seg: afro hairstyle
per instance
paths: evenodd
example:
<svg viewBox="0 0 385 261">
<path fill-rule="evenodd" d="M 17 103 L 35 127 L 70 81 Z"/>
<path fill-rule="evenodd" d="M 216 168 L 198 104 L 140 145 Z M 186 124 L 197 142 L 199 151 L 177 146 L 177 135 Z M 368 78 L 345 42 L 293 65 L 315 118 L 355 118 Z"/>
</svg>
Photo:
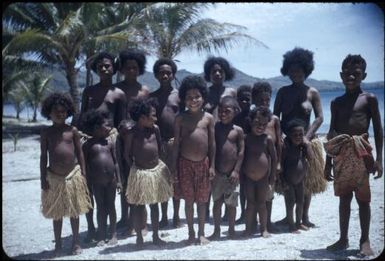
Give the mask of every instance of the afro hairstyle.
<svg viewBox="0 0 385 261">
<path fill-rule="evenodd" d="M 67 94 L 60 92 L 54 92 L 47 96 L 42 102 L 42 104 L 41 115 L 49 120 L 50 119 L 50 115 L 54 106 L 60 105 L 64 107 L 67 111 L 67 118 L 74 115 L 76 111 L 75 106 L 75 105 L 72 98 Z"/>
<path fill-rule="evenodd" d="M 250 94 L 252 89 L 250 85 L 241 85 L 237 90 L 237 96 L 241 96 L 239 95 L 245 92 L 249 92 Z"/>
<path fill-rule="evenodd" d="M 177 66 L 173 60 L 168 58 L 159 58 L 155 63 L 153 67 L 153 72 L 156 76 L 159 71 L 160 66 L 165 65 L 169 65 L 171 67 L 174 77 L 177 71 Z"/>
<path fill-rule="evenodd" d="M 151 108 L 155 108 L 158 106 L 158 102 L 156 98 L 152 97 L 153 98 L 137 98 L 133 100 L 132 101 L 130 105 L 129 112 L 131 117 L 133 121 L 138 122 L 141 116 L 149 116 L 151 112 Z"/>
<path fill-rule="evenodd" d="M 257 117 L 261 116 L 268 119 L 268 121 L 270 121 L 272 116 L 272 113 L 269 108 L 268 108 L 264 106 L 254 106 L 250 109 L 248 117 L 249 123 L 250 123 Z"/>
<path fill-rule="evenodd" d="M 364 73 L 366 70 L 366 63 L 365 59 L 360 56 L 362 55 L 354 55 L 348 54 L 344 60 L 343 59 L 342 65 L 342 69 L 349 65 L 353 64 L 357 64 L 360 65 Z"/>
<path fill-rule="evenodd" d="M 185 102 L 187 91 L 191 90 L 192 89 L 198 89 L 202 96 L 205 104 L 207 100 L 208 92 L 206 83 L 202 77 L 198 75 L 190 75 L 188 76 L 187 76 L 183 79 L 179 88 L 180 109 L 183 112 L 185 109 Z"/>
<path fill-rule="evenodd" d="M 290 66 L 295 65 L 299 65 L 303 70 L 306 78 L 311 74 L 314 69 L 313 51 L 312 53 L 311 51 L 298 47 L 297 47 L 292 50 L 287 52 L 283 55 L 284 59 L 283 60 L 283 65 L 281 69 L 281 74 L 284 76 L 288 75 L 288 73 Z"/>
<path fill-rule="evenodd" d="M 119 53 L 119 57 L 117 60 L 117 70 L 121 70 L 127 60 L 134 60 L 137 62 L 139 69 L 139 75 L 140 75 L 144 74 L 145 70 L 146 60 L 145 54 L 143 51 L 136 49 L 126 49 L 128 50 L 124 50 Z"/>
<path fill-rule="evenodd" d="M 233 79 L 235 75 L 235 72 L 233 68 L 232 68 L 227 60 L 221 57 L 213 57 L 211 56 L 205 61 L 204 66 L 204 79 L 208 82 L 210 82 L 210 76 L 212 67 L 217 64 L 222 68 L 225 73 L 225 81 L 228 81 Z"/>
<path fill-rule="evenodd" d="M 111 60 L 113 68 L 113 74 L 115 74 L 117 70 L 117 67 L 115 61 L 115 56 L 107 52 L 101 52 L 94 58 L 91 64 L 91 70 L 96 73 L 97 73 L 97 64 L 101 61 L 106 58 L 107 59 Z"/>
<path fill-rule="evenodd" d="M 272 92 L 272 88 L 271 86 L 268 82 L 264 81 L 261 81 L 263 82 L 257 82 L 253 85 L 251 93 L 252 93 L 252 100 L 254 100 L 263 93 L 269 93 L 271 96 Z"/>
<path fill-rule="evenodd" d="M 297 118 L 294 118 L 290 120 L 286 125 L 287 134 L 288 133 L 290 133 L 293 129 L 294 128 L 299 127 L 303 127 L 305 130 L 306 126 L 306 122 L 301 119 Z"/>
<path fill-rule="evenodd" d="M 93 109 L 91 109 L 84 114 L 82 118 L 82 125 L 83 123 L 85 133 L 92 136 L 94 130 L 101 126 L 108 117 L 108 113 L 107 112 L 103 112 Z"/>
</svg>

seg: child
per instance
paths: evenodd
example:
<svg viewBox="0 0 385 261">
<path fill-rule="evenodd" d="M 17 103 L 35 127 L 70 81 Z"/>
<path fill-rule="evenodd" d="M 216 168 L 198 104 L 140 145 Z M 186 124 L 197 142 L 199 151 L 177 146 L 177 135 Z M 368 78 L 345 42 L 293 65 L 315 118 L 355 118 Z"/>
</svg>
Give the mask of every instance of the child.
<svg viewBox="0 0 385 261">
<path fill-rule="evenodd" d="M 55 239 L 55 255 L 59 254 L 62 248 L 61 235 L 63 217 L 70 217 L 72 232 L 73 236 L 72 249 L 72 254 L 81 254 L 81 249 L 79 242 L 79 215 L 85 213 L 92 207 L 89 196 L 85 176 L 85 167 L 83 154 L 81 149 L 80 136 L 76 127 L 70 126 L 65 123 L 66 119 L 74 114 L 75 110 L 74 104 L 71 98 L 65 94 L 59 93 L 53 93 L 46 98 L 42 103 L 42 110 L 41 114 L 48 119 L 52 120 L 53 125 L 41 131 L 41 149 L 40 164 L 42 197 L 42 212 L 45 218 L 53 218 L 53 223 Z M 49 166 L 46 166 L 49 158 Z"/>
<path fill-rule="evenodd" d="M 178 176 L 175 181 L 179 183 L 181 196 L 185 201 L 185 209 L 189 236 L 186 244 L 192 244 L 195 240 L 195 232 L 193 226 L 193 205 L 195 201 L 198 206 L 198 220 L 199 224 L 198 239 L 200 244 L 206 244 L 210 241 L 205 237 L 204 230 L 206 207 L 210 191 L 210 181 L 215 177 L 215 148 L 214 125 L 214 119 L 212 115 L 202 110 L 207 97 L 207 88 L 203 79 L 195 75 L 185 77 L 179 89 L 180 107 L 180 112 L 175 119 L 174 138 L 174 158 L 172 172 L 175 173 L 178 165 Z"/>
<path fill-rule="evenodd" d="M 251 101 L 251 89 L 252 89 L 250 85 L 241 85 L 237 90 L 237 100 L 241 110 L 234 118 L 233 123 L 238 126 L 242 128 L 245 136 L 250 132 L 250 128 L 248 120 L 247 120 L 250 109 Z M 245 187 L 245 178 L 242 172 L 239 178 L 240 185 L 240 203 L 241 213 L 240 217 L 236 222 L 236 224 L 240 224 L 244 223 L 245 211 L 246 202 Z"/>
<path fill-rule="evenodd" d="M 285 203 L 286 207 L 286 215 L 288 219 L 289 231 L 293 233 L 299 233 L 298 229 L 308 230 L 308 227 L 301 223 L 304 197 L 304 177 L 307 175 L 309 167 L 307 161 L 313 157 L 313 152 L 310 143 L 305 137 L 305 123 L 300 119 L 295 118 L 286 124 L 288 136 L 287 135 L 284 141 L 282 155 L 282 166 L 283 170 L 282 177 L 287 187 L 284 192 Z M 293 213 L 294 203 L 296 206 L 296 222 L 294 226 Z"/>
<path fill-rule="evenodd" d="M 327 137 L 329 141 L 324 145 L 327 153 L 325 169 L 325 178 L 330 181 L 334 179 L 334 187 L 335 195 L 340 197 L 339 215 L 340 233 L 340 237 L 337 242 L 327 247 L 328 250 L 333 251 L 343 250 L 349 247 L 348 238 L 348 230 L 350 214 L 350 206 L 354 191 L 359 208 L 360 224 L 361 228 L 360 249 L 361 254 L 366 256 L 373 255 L 369 240 L 370 210 L 370 199 L 369 172 L 377 173 L 376 178 L 380 178 L 383 173 L 382 159 L 383 143 L 383 132 L 377 98 L 373 94 L 362 91 L 360 84 L 366 77 L 366 61 L 359 55 L 349 55 L 344 60 L 342 64 L 342 71 L 340 75 L 345 87 L 345 94 L 335 99 L 331 103 L 331 118 L 330 129 Z M 376 161 L 371 155 L 371 146 L 367 141 L 370 121 L 372 119 L 376 152 Z M 331 170 L 333 166 L 334 177 L 331 174 Z M 333 164 L 332 166 L 331 157 L 333 158 Z"/>
<path fill-rule="evenodd" d="M 267 82 L 258 82 L 254 84 L 251 92 L 252 98 L 252 103 L 256 106 L 264 106 L 268 109 L 270 106 L 270 102 L 272 94 L 272 89 L 271 85 Z M 277 172 L 279 173 L 281 170 L 280 161 L 281 163 L 281 152 L 282 148 L 281 131 L 280 123 L 279 119 L 276 115 L 272 115 L 271 119 L 266 128 L 265 133 L 271 136 L 273 140 L 275 147 L 277 155 Z M 272 203 L 274 196 L 274 184 L 268 194 L 268 198 L 266 203 L 267 211 L 267 228 L 270 233 L 276 230 L 271 221 Z"/>
<path fill-rule="evenodd" d="M 311 51 L 297 47 L 292 50 L 285 53 L 281 72 L 283 76 L 288 76 L 292 82 L 291 85 L 282 87 L 278 90 L 275 101 L 273 114 L 280 118 L 282 132 L 287 136 L 287 130 L 286 125 L 292 119 L 297 118 L 301 119 L 306 123 L 305 130 L 305 136 L 311 143 L 315 158 L 309 162 L 309 172 L 304 181 L 304 191 L 305 191 L 302 223 L 308 227 L 315 227 L 314 223 L 310 222 L 309 217 L 309 211 L 312 195 L 325 191 L 327 183 L 323 177 L 324 161 L 321 140 L 317 138 L 316 133 L 323 121 L 323 117 L 322 106 L 319 92 L 316 88 L 308 86 L 305 82 L 306 78 L 311 74 L 314 69 L 313 53 Z M 287 217 L 275 223 L 277 224 L 287 224 Z M 314 110 L 314 119 L 311 123 L 311 118 L 312 110 Z M 278 186 L 276 191 L 279 192 Z"/>
<path fill-rule="evenodd" d="M 267 230 L 267 215 L 266 204 L 267 194 L 270 186 L 274 184 L 277 163 L 276 162 L 276 154 L 274 144 L 272 138 L 265 133 L 267 125 L 271 119 L 271 113 L 268 108 L 261 106 L 250 110 L 249 116 L 251 131 L 246 137 L 245 142 L 245 147 L 244 160 L 242 166 L 242 170 L 245 175 L 245 186 L 247 200 L 246 217 L 246 229 L 243 236 L 249 236 L 253 233 L 252 225 L 255 218 L 255 208 L 256 208 L 260 218 L 261 229 L 260 230 L 263 237 L 265 238 L 270 236 Z"/>
<path fill-rule="evenodd" d="M 244 148 L 244 134 L 242 128 L 233 124 L 232 121 L 236 113 L 239 113 L 240 109 L 236 99 L 231 96 L 226 96 L 221 99 L 218 110 L 218 114 L 220 121 L 215 124 L 215 133 L 216 155 L 215 159 L 216 173 L 215 177 L 212 183 L 212 195 L 214 203 L 213 211 L 214 225 L 215 226 L 213 235 L 208 238 L 211 239 L 220 239 L 220 221 L 222 204 L 225 203 L 228 214 L 229 234 L 230 239 L 235 237 L 235 231 L 234 229 L 236 213 L 236 207 L 238 202 L 239 186 L 239 174 L 243 158 Z"/>
<path fill-rule="evenodd" d="M 124 75 L 124 80 L 115 84 L 115 86 L 121 89 L 125 93 L 127 102 L 127 112 L 126 119 L 130 119 L 129 108 L 134 98 L 143 98 L 148 97 L 149 91 L 148 87 L 139 83 L 137 77 L 145 73 L 146 59 L 144 52 L 136 49 L 128 49 L 120 52 L 116 63 L 117 65 L 117 70 Z M 121 195 L 121 218 L 117 224 L 118 228 L 129 227 L 129 235 L 132 231 L 132 217 L 128 215 L 128 210 L 129 206 L 125 198 L 125 191 L 129 170 L 123 156 L 123 150 L 124 152 L 122 137 L 122 132 L 124 132 L 132 127 L 134 123 L 131 119 L 127 121 L 123 121 L 118 128 L 120 134 L 118 135 L 116 144 L 117 150 L 117 157 L 122 176 L 121 177 L 123 188 Z M 143 227 L 146 228 L 146 218 L 143 221 Z"/>
<path fill-rule="evenodd" d="M 172 179 L 168 167 L 158 158 L 161 151 L 161 140 L 159 128 L 155 125 L 156 117 L 156 100 L 152 98 L 144 100 L 140 99 L 134 101 L 130 110 L 131 118 L 137 123 L 123 135 L 124 147 L 124 157 L 130 169 L 130 171 L 127 182 L 126 195 L 128 204 L 133 204 L 133 213 L 134 225 L 137 236 L 136 243 L 138 248 L 142 248 L 143 244 L 142 226 L 145 208 L 145 204 L 150 204 L 153 235 L 153 243 L 157 245 L 162 245 L 166 243 L 159 238 L 158 232 L 159 226 L 159 217 L 158 202 L 164 202 L 169 200 L 173 195 L 173 189 L 171 183 Z"/>
<path fill-rule="evenodd" d="M 97 207 L 98 239 L 100 247 L 107 238 L 107 216 L 110 216 L 110 228 L 111 238 L 108 243 L 111 245 L 117 244 L 116 223 L 116 216 L 115 203 L 116 189 L 119 193 L 121 189 L 121 184 L 119 171 L 116 159 L 115 148 L 115 142 L 111 139 L 107 139 L 111 130 L 108 119 L 108 115 L 99 111 L 91 110 L 85 114 L 83 126 L 86 132 L 93 137 L 89 139 L 83 144 L 83 151 L 86 164 L 86 169 L 89 182 L 90 180 Z"/>
<path fill-rule="evenodd" d="M 89 86 L 84 89 L 82 96 L 81 110 L 78 124 L 79 130 L 84 131 L 84 127 L 82 123 L 85 114 L 90 110 L 97 110 L 101 112 L 106 113 L 111 125 L 117 128 L 122 120 L 126 119 L 126 111 L 127 105 L 125 93 L 120 89 L 112 85 L 112 80 L 113 76 L 116 72 L 115 57 L 107 52 L 102 52 L 91 62 L 91 69 L 100 77 L 100 82 L 95 85 Z M 85 241 L 87 243 L 91 242 L 95 237 L 95 227 L 93 219 L 93 208 L 86 215 L 88 231 Z M 87 180 L 88 187 L 92 204 L 94 207 L 93 193 L 91 181 Z M 117 133 L 116 129 L 112 128 L 110 134 L 113 139 L 116 140 Z M 89 137 L 86 133 L 81 132 L 82 139 L 81 140 L 83 144 Z"/>
<path fill-rule="evenodd" d="M 162 145 L 165 151 L 160 155 L 162 160 L 165 162 L 167 166 L 171 168 L 172 152 L 174 137 L 174 132 L 173 127 L 175 118 L 179 110 L 179 103 L 178 90 L 174 88 L 171 84 L 175 77 L 177 70 L 177 66 L 173 60 L 166 58 L 161 58 L 155 62 L 153 69 L 154 75 L 160 84 L 160 88 L 154 92 L 150 93 L 150 97 L 158 98 L 158 105 L 156 109 L 159 128 L 162 140 Z M 173 221 L 173 225 L 175 228 L 180 227 L 179 209 L 180 203 L 180 199 L 176 198 L 174 193 L 173 202 L 174 210 Z M 167 208 L 168 210 L 168 201 L 161 203 L 162 217 L 159 226 L 162 228 L 168 226 Z"/>
</svg>

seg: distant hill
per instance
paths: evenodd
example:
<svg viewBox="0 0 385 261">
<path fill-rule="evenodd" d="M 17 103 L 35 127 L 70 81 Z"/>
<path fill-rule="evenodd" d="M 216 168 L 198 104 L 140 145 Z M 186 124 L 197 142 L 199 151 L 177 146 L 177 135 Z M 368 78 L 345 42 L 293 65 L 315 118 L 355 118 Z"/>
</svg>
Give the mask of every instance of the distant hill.
<svg viewBox="0 0 385 261">
<path fill-rule="evenodd" d="M 235 68 L 236 73 L 234 79 L 225 83 L 228 86 L 234 88 L 238 88 L 239 86 L 244 84 L 251 85 L 258 81 L 266 81 L 270 83 L 274 91 L 283 86 L 292 84 L 288 77 L 279 76 L 265 79 L 266 78 L 257 78 L 246 74 L 236 69 Z M 305 82 L 309 85 L 316 88 L 320 91 L 327 91 L 340 89 L 344 89 L 342 82 L 338 82 L 323 80 L 316 80 L 309 77 Z M 60 90 L 68 90 L 68 85 L 64 74 L 56 70 L 54 71 L 50 70 L 54 75 L 53 79 L 51 83 L 54 88 Z M 152 72 L 146 72 L 138 78 L 139 82 L 148 86 L 150 89 L 152 91 L 157 89 L 159 85 Z M 365 83 L 365 81 L 362 85 L 363 89 L 384 88 L 384 81 L 375 82 Z M 183 79 L 187 76 L 193 74 L 186 70 L 182 69 L 177 72 L 176 77 L 177 81 L 176 82 L 178 87 Z M 78 76 L 78 84 L 80 88 L 85 88 L 85 71 L 79 71 Z M 94 81 L 97 80 L 97 76 L 94 75 Z M 203 78 L 203 73 L 200 74 Z M 114 79 L 115 82 L 115 76 Z"/>
</svg>

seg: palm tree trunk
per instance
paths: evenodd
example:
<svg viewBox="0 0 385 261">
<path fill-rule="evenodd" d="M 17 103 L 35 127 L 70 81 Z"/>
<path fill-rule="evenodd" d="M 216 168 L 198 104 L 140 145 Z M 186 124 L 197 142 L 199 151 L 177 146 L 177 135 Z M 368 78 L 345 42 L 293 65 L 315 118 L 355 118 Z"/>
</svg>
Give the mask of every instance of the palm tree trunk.
<svg viewBox="0 0 385 261">
<path fill-rule="evenodd" d="M 35 106 L 34 105 L 33 112 L 33 117 L 32 122 L 37 122 L 37 108 L 39 107 Z"/>
<path fill-rule="evenodd" d="M 77 113 L 79 111 L 80 99 L 80 95 L 77 83 L 77 71 L 75 68 L 75 62 L 67 61 L 66 64 L 66 77 L 69 85 L 70 93 L 75 105 L 75 109 Z"/>
</svg>

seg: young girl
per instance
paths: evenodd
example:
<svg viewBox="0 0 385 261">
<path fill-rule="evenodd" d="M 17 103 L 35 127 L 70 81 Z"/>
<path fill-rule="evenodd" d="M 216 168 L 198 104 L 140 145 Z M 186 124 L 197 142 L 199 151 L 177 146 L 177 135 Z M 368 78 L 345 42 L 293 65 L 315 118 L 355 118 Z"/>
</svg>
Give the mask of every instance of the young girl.
<svg viewBox="0 0 385 261">
<path fill-rule="evenodd" d="M 44 217 L 53 219 L 53 223 L 55 239 L 55 254 L 59 254 L 62 248 L 61 235 L 63 217 L 70 217 L 72 231 L 73 235 L 72 254 L 81 254 L 81 249 L 79 242 L 79 215 L 87 212 L 92 207 L 89 196 L 85 176 L 85 167 L 83 154 L 81 149 L 80 136 L 76 127 L 70 126 L 65 123 L 66 119 L 74 114 L 75 110 L 72 99 L 67 95 L 60 93 L 53 93 L 43 101 L 41 114 L 48 119 L 52 120 L 54 124 L 41 132 L 41 149 L 40 164 L 42 197 L 42 212 Z"/>
<path fill-rule="evenodd" d="M 245 149 L 244 160 L 242 166 L 242 170 L 245 175 L 245 186 L 247 200 L 246 217 L 246 229 L 244 235 L 249 236 L 253 233 L 252 225 L 255 218 L 255 207 L 260 218 L 261 229 L 260 230 L 263 237 L 265 238 L 270 236 L 267 230 L 267 213 L 266 206 L 267 194 L 269 190 L 274 183 L 277 163 L 276 162 L 276 153 L 273 141 L 271 137 L 265 133 L 268 124 L 271 118 L 271 113 L 269 109 L 262 106 L 251 109 L 249 115 L 251 131 L 246 137 L 245 142 Z"/>
<path fill-rule="evenodd" d="M 137 247 L 141 248 L 143 244 L 142 226 L 145 208 L 145 204 L 150 204 L 153 235 L 153 243 L 157 245 L 162 245 L 166 243 L 159 238 L 158 232 L 159 226 L 159 214 L 158 203 L 168 201 L 173 195 L 173 189 L 171 183 L 172 178 L 169 170 L 165 163 L 158 158 L 161 152 L 161 140 L 159 128 L 155 125 L 156 117 L 156 100 L 152 98 L 144 100 L 140 99 L 134 101 L 130 110 L 131 118 L 137 123 L 122 136 L 124 143 L 124 157 L 130 169 L 130 171 L 127 182 L 126 196 L 128 204 L 133 204 L 134 225 L 137 236 Z"/>
<path fill-rule="evenodd" d="M 198 220 L 199 224 L 198 237 L 200 244 L 205 244 L 209 243 L 204 234 L 205 213 L 210 191 L 210 180 L 214 178 L 215 174 L 215 148 L 214 125 L 214 119 L 212 115 L 202 110 L 207 97 L 207 88 L 203 78 L 193 75 L 185 78 L 182 82 L 179 91 L 179 97 L 181 102 L 180 107 L 181 112 L 177 116 L 175 120 L 174 137 L 175 137 L 174 148 L 174 156 L 173 173 L 175 173 L 178 165 L 178 176 L 176 180 L 179 184 L 181 192 L 181 196 L 185 201 L 185 209 L 189 236 L 186 244 L 192 244 L 195 240 L 195 232 L 193 226 L 193 205 L 195 201 L 198 206 Z"/>
<path fill-rule="evenodd" d="M 83 149 L 86 165 L 88 179 L 91 183 L 97 206 L 98 238 L 98 246 L 103 245 L 105 240 L 107 240 L 107 216 L 110 216 L 110 228 L 111 238 L 108 243 L 111 245 L 117 244 L 116 223 L 116 217 L 115 202 L 116 190 L 120 191 L 121 187 L 120 176 L 115 153 L 115 143 L 112 139 L 108 139 L 111 128 L 109 125 L 108 114 L 95 110 L 91 110 L 85 114 L 83 126 L 85 130 L 92 138 L 86 141 L 83 145 Z"/>
</svg>

